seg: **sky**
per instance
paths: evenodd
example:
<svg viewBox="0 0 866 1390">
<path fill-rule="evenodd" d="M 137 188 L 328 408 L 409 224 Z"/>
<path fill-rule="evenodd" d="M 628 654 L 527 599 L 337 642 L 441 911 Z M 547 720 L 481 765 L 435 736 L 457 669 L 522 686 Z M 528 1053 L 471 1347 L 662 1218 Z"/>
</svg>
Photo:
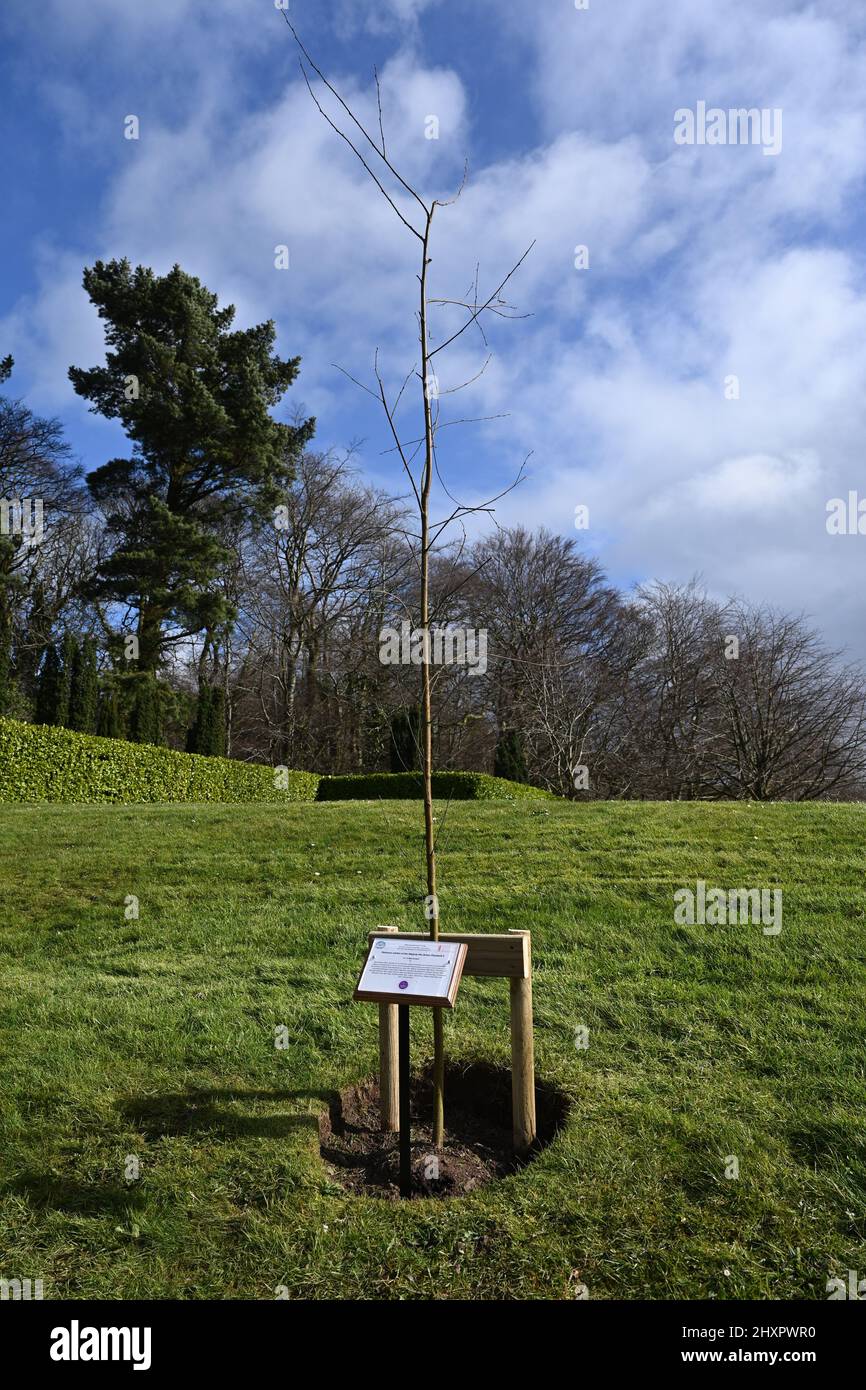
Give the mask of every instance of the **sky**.
<svg viewBox="0 0 866 1390">
<path fill-rule="evenodd" d="M 849 0 L 749 0 L 665 0 L 288 0 L 290 18 L 318 63 L 363 119 L 377 125 L 374 67 L 378 72 L 390 159 L 425 196 L 450 200 L 469 171 L 458 201 L 435 212 L 430 295 L 460 299 L 475 282 L 487 294 L 533 244 L 507 291 L 516 317 L 492 320 L 486 344 L 472 331 L 437 359 L 443 420 L 474 420 L 441 433 L 443 479 L 460 501 L 476 504 L 509 484 L 527 456 L 526 480 L 497 504 L 497 519 L 574 537 L 624 589 L 648 580 L 685 581 L 698 574 L 718 598 L 734 593 L 809 616 L 832 644 L 866 660 L 866 534 L 828 535 L 827 502 L 853 491 L 866 500 L 866 284 L 863 229 L 866 170 L 866 7 Z M 416 362 L 417 244 L 316 109 L 301 79 L 291 34 L 274 0 L 5 0 L 0 19 L 0 87 L 5 175 L 0 234 L 0 356 L 15 355 L 11 390 L 38 413 L 58 416 L 87 470 L 127 451 L 122 433 L 73 394 L 67 368 L 103 361 L 102 327 L 80 284 L 84 265 L 121 255 L 165 273 L 176 261 L 237 308 L 238 327 L 273 317 L 282 354 L 302 357 L 300 376 L 278 412 L 316 415 L 318 448 L 354 449 L 363 476 L 394 493 L 403 487 L 382 411 L 346 374 L 372 385 L 375 354 L 392 393 Z M 765 112 L 765 137 L 744 141 L 741 128 L 711 116 L 743 108 Z M 453 311 L 439 307 L 431 329 L 441 342 Z M 278 246 L 289 247 L 289 269 L 276 268 Z M 588 507 L 589 527 L 575 529 L 577 507 Z M 706 143 L 698 143 L 702 111 L 710 113 Z M 126 139 L 130 115 L 138 118 L 138 139 Z"/>
</svg>

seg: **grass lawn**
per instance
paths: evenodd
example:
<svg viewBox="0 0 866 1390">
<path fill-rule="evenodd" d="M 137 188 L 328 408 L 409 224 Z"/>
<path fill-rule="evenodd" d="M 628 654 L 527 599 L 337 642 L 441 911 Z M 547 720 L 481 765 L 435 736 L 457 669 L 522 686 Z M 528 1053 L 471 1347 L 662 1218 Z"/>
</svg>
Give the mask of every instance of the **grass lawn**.
<svg viewBox="0 0 866 1390">
<path fill-rule="evenodd" d="M 579 1280 L 594 1298 L 824 1298 L 828 1275 L 866 1269 L 866 811 L 863 807 L 545 803 L 452 803 L 442 838 L 440 902 L 446 931 L 533 930 L 537 1074 L 571 1096 L 571 1114 L 560 1137 L 525 1171 L 456 1201 L 400 1204 L 344 1194 L 319 1160 L 316 1117 L 332 1092 L 376 1072 L 377 1010 L 349 1002 L 369 928 L 384 923 L 420 927 L 421 804 L 0 807 L 0 1010 L 4 1072 L 0 1100 L 0 1277 L 44 1278 L 46 1298 L 274 1298 L 280 1285 L 294 1298 L 570 1298 Z M 700 878 L 715 886 L 783 888 L 783 933 L 768 938 L 757 925 L 675 926 L 672 892 Z M 507 983 L 466 979 L 445 1036 L 451 1058 L 509 1062 Z M 430 1050 L 427 1028 L 414 1028 L 415 1062 Z M 139 920 L 124 919 L 127 894 L 140 899 Z M 142 1165 L 138 1183 L 125 1180 L 129 1154 Z M 576 1026 L 590 1028 L 588 1050 L 575 1047 Z M 724 1176 L 729 1155 L 739 1158 L 740 1179 Z M 281 1024 L 289 1045 L 274 1047 Z"/>
</svg>

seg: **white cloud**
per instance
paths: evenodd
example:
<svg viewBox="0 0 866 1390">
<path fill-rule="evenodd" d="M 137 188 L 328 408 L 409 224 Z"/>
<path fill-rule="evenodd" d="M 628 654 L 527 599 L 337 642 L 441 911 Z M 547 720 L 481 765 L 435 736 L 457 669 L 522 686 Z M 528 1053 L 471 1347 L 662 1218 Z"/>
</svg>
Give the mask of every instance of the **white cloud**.
<svg viewBox="0 0 866 1390">
<path fill-rule="evenodd" d="M 339 0 L 337 11 L 338 32 L 343 36 L 348 36 L 363 28 L 374 34 L 385 33 L 394 28 L 408 29 L 414 32 L 423 14 L 438 4 L 440 0 L 366 0 L 360 0 Z"/>
<path fill-rule="evenodd" d="M 39 252 L 37 270 L 38 288 L 35 294 L 22 298 L 11 311 L 0 319 L 0 342 L 11 344 L 15 363 L 13 387 L 17 390 L 22 379 L 28 383 L 28 402 L 45 414 L 75 406 L 76 398 L 67 374 L 71 364 L 87 365 L 101 358 L 104 343 L 102 327 L 89 305 L 81 285 L 82 263 L 73 253 L 43 246 Z"/>
<path fill-rule="evenodd" d="M 106 43 L 123 47 L 180 42 L 185 48 L 194 32 L 215 47 L 267 43 L 278 27 L 285 28 L 284 12 L 303 33 L 309 33 L 315 24 L 334 22 L 340 35 L 346 37 L 363 29 L 374 34 L 405 31 L 414 33 L 423 14 L 437 5 L 440 0 L 338 0 L 332 14 L 312 14 L 304 0 L 289 0 L 285 7 L 272 0 L 194 0 L 147 0 L 146 4 L 135 5 L 122 0 L 84 0 L 70 5 L 69 0 L 44 0 L 28 20 L 53 42 L 87 45 Z"/>
<path fill-rule="evenodd" d="M 689 504 L 699 511 L 721 516 L 727 513 L 733 516 L 744 514 L 749 518 L 759 514 L 766 516 L 775 511 L 783 513 L 802 505 L 803 494 L 808 492 L 819 476 L 817 460 L 813 454 L 807 452 L 786 458 L 768 455 L 748 455 L 725 459 L 716 467 L 691 481 L 688 496 Z"/>
</svg>

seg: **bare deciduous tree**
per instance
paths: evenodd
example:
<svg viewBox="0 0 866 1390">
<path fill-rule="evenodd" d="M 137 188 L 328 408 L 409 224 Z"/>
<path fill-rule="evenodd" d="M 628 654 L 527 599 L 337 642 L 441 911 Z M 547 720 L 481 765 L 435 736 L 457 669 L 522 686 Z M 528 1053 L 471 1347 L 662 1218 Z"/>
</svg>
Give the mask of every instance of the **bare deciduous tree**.
<svg viewBox="0 0 866 1390">
<path fill-rule="evenodd" d="M 347 459 L 308 453 L 300 462 L 295 479 L 287 491 L 273 524 L 256 529 L 243 546 L 238 630 L 245 657 L 235 685 L 247 708 L 246 724 L 265 733 L 269 758 L 285 765 L 340 770 L 316 743 L 319 706 L 329 691 L 339 701 L 342 692 L 351 692 L 346 719 L 341 726 L 342 741 L 359 739 L 358 720 L 363 721 L 363 695 L 383 611 L 383 594 L 406 568 L 408 559 L 399 537 L 401 510 L 383 494 L 356 482 Z M 353 761 L 349 748 L 346 770 L 360 770 L 361 750 Z"/>
<path fill-rule="evenodd" d="M 802 619 L 737 601 L 727 604 L 721 615 L 724 630 L 739 637 L 738 659 L 716 659 L 716 682 L 722 738 L 716 763 L 717 795 L 761 800 L 803 800 L 848 794 L 861 783 L 866 769 L 866 689 L 860 668 L 841 664 L 840 654 L 828 649 Z"/>
<path fill-rule="evenodd" d="M 442 519 L 431 518 L 434 473 L 441 479 L 437 449 L 439 431 L 455 421 L 442 421 L 434 360 L 473 328 L 480 329 L 484 316 L 513 317 L 513 311 L 502 293 L 531 248 L 526 251 L 488 294 L 479 293 L 477 272 L 470 296 L 432 298 L 429 291 L 432 227 L 435 213 L 460 197 L 463 184 L 453 199 L 425 198 L 400 173 L 388 155 L 382 115 L 381 94 L 377 75 L 378 133 L 370 133 L 313 60 L 284 10 L 284 17 L 298 47 L 301 71 L 312 99 L 331 129 L 349 146 L 406 231 L 418 244 L 418 297 L 417 320 L 419 359 L 394 395 L 388 391 L 376 357 L 373 388 L 351 378 L 378 402 L 416 503 L 419 525 L 416 539 L 420 595 L 420 629 L 423 634 L 424 652 L 421 664 L 421 728 L 426 878 L 425 911 L 432 940 L 439 939 L 439 912 L 432 788 L 432 716 L 430 566 L 434 550 L 447 528 L 480 511 L 491 512 L 495 497 L 480 505 L 461 504 L 444 488 L 445 495 L 454 504 Z M 436 1149 L 444 1143 L 444 1051 L 442 1011 L 434 1008 L 433 1138 Z M 416 377 L 421 429 L 403 430 L 397 415 L 411 378 Z M 431 306 L 440 306 L 458 315 L 458 323 L 434 345 L 430 320 Z M 339 114 L 329 115 L 312 86 L 315 78 Z M 449 396 L 471 384 L 478 376 L 449 389 Z"/>
</svg>

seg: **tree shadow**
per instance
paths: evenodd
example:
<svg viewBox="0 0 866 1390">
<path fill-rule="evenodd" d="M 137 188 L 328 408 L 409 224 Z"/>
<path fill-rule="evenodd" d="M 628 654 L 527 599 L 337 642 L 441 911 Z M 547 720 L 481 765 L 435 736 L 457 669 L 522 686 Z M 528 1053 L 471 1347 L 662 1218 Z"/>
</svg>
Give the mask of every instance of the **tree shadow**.
<svg viewBox="0 0 866 1390">
<path fill-rule="evenodd" d="M 23 1173 L 0 1189 L 3 1195 L 15 1195 L 25 1197 L 33 1208 L 41 1211 L 51 1209 L 78 1215 L 96 1217 L 111 1216 L 119 1220 L 124 1219 L 143 1205 L 144 1196 L 137 1184 L 109 1183 L 87 1183 L 51 1174 L 45 1174 L 30 1170 Z"/>
<path fill-rule="evenodd" d="M 245 1138 L 254 1137 L 281 1138 L 298 1131 L 307 1131 L 318 1136 L 319 1116 L 307 1114 L 241 1114 L 225 1107 L 225 1103 L 275 1102 L 314 1099 L 326 1106 L 333 1105 L 337 1092 L 312 1089 L 286 1090 L 195 1090 L 188 1092 L 129 1098 L 119 1104 L 120 1114 L 147 1139 L 208 1133 L 226 1138 Z"/>
<path fill-rule="evenodd" d="M 319 1138 L 319 1116 L 307 1114 L 274 1114 L 244 1115 L 223 1107 L 228 1103 L 270 1103 L 286 1101 L 316 1100 L 329 1108 L 339 1096 L 335 1091 L 311 1089 L 279 1090 L 225 1090 L 192 1090 L 188 1092 L 129 1098 L 118 1103 L 118 1110 L 148 1141 L 170 1136 L 211 1134 L 223 1138 L 282 1138 L 302 1130 Z M 124 1224 L 146 1205 L 146 1193 L 138 1183 L 110 1182 L 87 1182 L 30 1169 L 0 1187 L 0 1195 L 23 1196 L 34 1210 L 56 1210 L 80 1216 L 110 1217 Z"/>
</svg>

